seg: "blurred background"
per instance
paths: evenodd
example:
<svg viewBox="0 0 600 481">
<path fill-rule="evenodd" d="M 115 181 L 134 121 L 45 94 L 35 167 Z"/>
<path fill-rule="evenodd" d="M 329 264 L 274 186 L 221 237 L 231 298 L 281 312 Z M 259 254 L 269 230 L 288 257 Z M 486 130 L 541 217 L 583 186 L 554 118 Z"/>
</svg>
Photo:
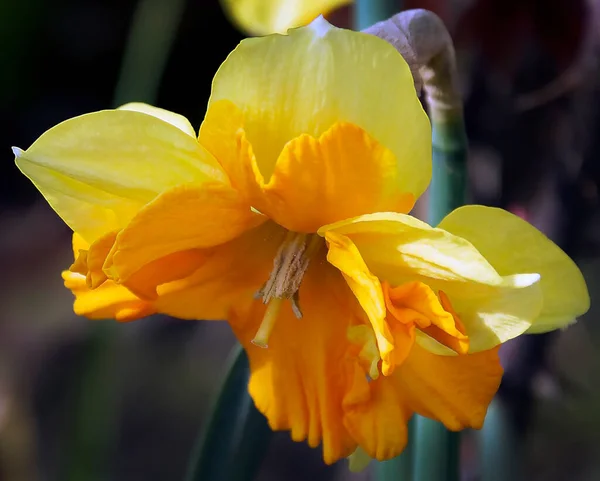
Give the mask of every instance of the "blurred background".
<svg viewBox="0 0 600 481">
<path fill-rule="evenodd" d="M 227 18 L 217 0 L 0 0 L 0 481 L 182 480 L 189 456 L 223 373 L 223 363 L 234 340 L 226 323 L 186 322 L 159 316 L 127 324 L 88 321 L 73 314 L 71 293 L 63 288 L 60 272 L 73 261 L 69 231 L 15 166 L 10 146 L 28 147 L 42 132 L 67 118 L 137 100 L 152 100 L 156 105 L 186 115 L 197 129 L 203 117 L 214 71 L 244 36 Z M 564 332 L 526 337 L 502 347 L 506 375 L 498 397 L 512 421 L 527 480 L 600 480 L 600 331 L 598 302 L 600 279 L 600 0 L 412 0 L 397 3 L 399 8 L 428 8 L 444 19 L 456 43 L 470 145 L 471 202 L 504 207 L 529 220 L 564 248 L 582 268 L 592 296 L 592 309 L 581 321 Z M 370 474 L 349 475 L 344 462 L 328 468 L 322 464 L 320 451 L 290 441 L 286 433 L 276 435 L 259 475 L 259 480 L 365 480 Z M 475 432 L 462 437 L 462 479 L 482 480 Z M 344 28 L 351 26 L 352 6 L 332 13 L 329 21 Z M 156 71 L 146 70 L 156 54 L 166 59 Z"/>
</svg>

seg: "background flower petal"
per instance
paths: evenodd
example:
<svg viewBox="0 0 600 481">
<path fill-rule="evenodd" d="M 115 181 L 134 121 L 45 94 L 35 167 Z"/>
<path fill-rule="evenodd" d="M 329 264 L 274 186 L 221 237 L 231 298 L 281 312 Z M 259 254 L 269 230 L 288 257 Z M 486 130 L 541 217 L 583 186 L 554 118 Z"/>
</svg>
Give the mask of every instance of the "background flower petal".
<svg viewBox="0 0 600 481">
<path fill-rule="evenodd" d="M 105 233 L 123 227 L 141 207 L 161 192 L 180 184 L 212 180 L 227 182 L 227 177 L 218 163 L 195 139 L 180 129 L 152 115 L 126 110 L 110 110 L 88 114 L 65 121 L 46 132 L 26 151 L 15 148 L 17 166 L 38 188 L 52 207 L 74 231 L 90 242 Z"/>
<path fill-rule="evenodd" d="M 431 133 L 429 121 L 416 95 L 410 70 L 403 58 L 390 44 L 376 37 L 333 27 L 322 18 L 318 18 L 307 27 L 291 30 L 287 36 L 276 35 L 243 40 L 220 67 L 213 82 L 210 104 L 224 99 L 232 101 L 242 111 L 247 138 L 252 145 L 261 172 L 268 183 L 279 155 L 286 143 L 302 134 L 318 137 L 338 121 L 348 122 L 360 127 L 395 155 L 400 175 L 398 190 L 418 197 L 427 187 L 431 174 Z"/>
<path fill-rule="evenodd" d="M 439 227 L 468 240 L 485 256 L 500 274 L 507 275 L 526 272 L 541 274 L 540 284 L 543 296 L 543 308 L 528 332 L 545 332 L 564 326 L 575 321 L 576 316 L 584 314 L 589 308 L 590 302 L 586 283 L 578 267 L 559 247 L 533 226 L 517 216 L 501 209 L 474 205 L 458 208 L 441 221 Z"/>
<path fill-rule="evenodd" d="M 274 33 L 286 33 L 289 28 L 298 27 L 308 23 L 320 14 L 324 14 L 349 3 L 353 0 L 221 0 L 222 5 L 232 21 L 240 28 L 251 35 L 266 35 Z"/>
</svg>

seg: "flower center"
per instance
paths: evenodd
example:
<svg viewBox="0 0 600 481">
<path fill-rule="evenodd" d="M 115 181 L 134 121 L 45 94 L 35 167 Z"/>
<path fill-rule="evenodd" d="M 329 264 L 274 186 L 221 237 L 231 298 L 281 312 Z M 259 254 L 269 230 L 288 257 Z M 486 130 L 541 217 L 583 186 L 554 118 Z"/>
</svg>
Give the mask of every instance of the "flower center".
<svg viewBox="0 0 600 481">
<path fill-rule="evenodd" d="M 268 306 L 261 324 L 252 342 L 259 347 L 268 347 L 267 343 L 283 303 L 286 299 L 290 301 L 293 312 L 299 320 L 302 316 L 299 300 L 299 290 L 302 280 L 311 260 L 323 244 L 323 239 L 315 234 L 304 234 L 289 231 L 275 256 L 273 268 L 268 280 L 255 295 L 255 298 L 260 299 Z"/>
</svg>

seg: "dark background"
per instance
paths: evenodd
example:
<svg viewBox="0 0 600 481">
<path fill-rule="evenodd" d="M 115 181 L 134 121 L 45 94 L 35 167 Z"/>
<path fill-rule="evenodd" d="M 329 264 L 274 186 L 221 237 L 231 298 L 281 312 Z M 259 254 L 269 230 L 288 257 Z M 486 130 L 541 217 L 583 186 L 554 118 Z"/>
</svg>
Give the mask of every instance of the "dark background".
<svg viewBox="0 0 600 481">
<path fill-rule="evenodd" d="M 71 263 L 70 233 L 14 165 L 10 145 L 26 148 L 44 131 L 63 120 L 86 112 L 115 107 L 115 91 L 137 2 L 130 0 L 0 0 L 0 481 L 69 480 L 181 480 L 188 457 L 218 383 L 233 336 L 225 323 L 183 322 L 158 316 L 129 324 L 87 321 L 71 313 L 72 295 L 63 287 L 59 272 Z M 598 185 L 600 174 L 600 77 L 597 60 L 600 42 L 599 0 L 412 0 L 403 6 L 431 8 L 447 22 L 457 46 L 470 146 L 469 164 L 473 202 L 501 206 L 522 215 L 558 242 L 582 266 L 594 303 L 600 279 Z M 556 334 L 523 338 L 502 348 L 507 373 L 500 395 L 510 412 L 522 444 L 527 480 L 600 480 L 600 364 L 598 310 L 594 308 L 573 328 Z M 186 0 L 154 104 L 185 115 L 197 129 L 202 120 L 215 70 L 244 35 L 235 29 L 216 0 Z M 287 434 L 277 434 L 263 467 L 260 480 L 365 479 L 369 474 L 349 475 L 343 462 L 329 469 L 322 465 L 319 451 L 289 441 Z M 463 436 L 463 479 L 480 479 L 473 434 Z M 331 16 L 333 24 L 349 27 L 352 10 L 347 8 Z M 170 0 L 153 0 L 158 11 Z M 126 101 L 146 100 L 133 94 Z"/>
</svg>

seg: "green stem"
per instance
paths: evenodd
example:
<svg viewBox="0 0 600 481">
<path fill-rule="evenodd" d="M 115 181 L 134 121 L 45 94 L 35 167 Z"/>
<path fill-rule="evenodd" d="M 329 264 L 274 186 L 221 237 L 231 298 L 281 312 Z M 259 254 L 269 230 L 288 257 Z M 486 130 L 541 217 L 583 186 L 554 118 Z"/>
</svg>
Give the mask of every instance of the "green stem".
<svg viewBox="0 0 600 481">
<path fill-rule="evenodd" d="M 114 102 L 116 106 L 133 101 L 151 103 L 156 101 L 158 90 L 162 76 L 185 6 L 185 0 L 140 0 L 135 11 L 124 55 L 119 79 L 117 84 Z"/>
<path fill-rule="evenodd" d="M 186 481 L 252 481 L 259 469 L 271 439 L 272 433 L 263 415 L 257 411 L 251 398 L 248 393 L 248 385 L 250 370 L 247 357 L 241 346 L 237 345 L 232 352 L 227 373 L 220 392 L 216 400 L 207 425 L 200 437 L 191 459 Z"/>
<path fill-rule="evenodd" d="M 459 481 L 459 433 L 447 431 L 442 424 L 421 416 L 416 416 L 415 423 L 416 433 L 415 437 L 413 481 Z"/>
<path fill-rule="evenodd" d="M 521 463 L 521 443 L 515 430 L 514 423 L 509 411 L 500 397 L 496 397 L 489 406 L 484 426 L 479 435 L 482 457 L 482 481 L 502 481 L 506 480 L 517 481 L 522 480 Z"/>
<path fill-rule="evenodd" d="M 428 220 L 431 225 L 437 225 L 449 212 L 465 203 L 467 183 L 466 159 L 467 153 L 467 142 L 462 115 L 458 115 L 453 118 L 436 120 L 434 117 L 432 122 L 433 134 L 432 142 L 433 166 L 429 195 L 429 203 Z"/>
<path fill-rule="evenodd" d="M 355 5 L 355 22 L 354 20 L 356 30 L 362 30 L 397 13 L 402 9 L 400 8 L 401 0 L 356 0 Z"/>
<path fill-rule="evenodd" d="M 78 381 L 75 385 L 75 392 L 71 399 L 73 404 L 68 406 L 71 422 L 68 433 L 67 446 L 64 451 L 67 455 L 65 471 L 58 478 L 67 481 L 98 481 L 110 478 L 109 464 L 111 449 L 114 444 L 112 437 L 114 430 L 116 405 L 115 380 L 113 374 L 116 370 L 115 357 L 116 359 L 114 336 L 115 324 L 107 322 L 93 324 L 85 348 L 84 360 L 78 372 Z"/>
</svg>

